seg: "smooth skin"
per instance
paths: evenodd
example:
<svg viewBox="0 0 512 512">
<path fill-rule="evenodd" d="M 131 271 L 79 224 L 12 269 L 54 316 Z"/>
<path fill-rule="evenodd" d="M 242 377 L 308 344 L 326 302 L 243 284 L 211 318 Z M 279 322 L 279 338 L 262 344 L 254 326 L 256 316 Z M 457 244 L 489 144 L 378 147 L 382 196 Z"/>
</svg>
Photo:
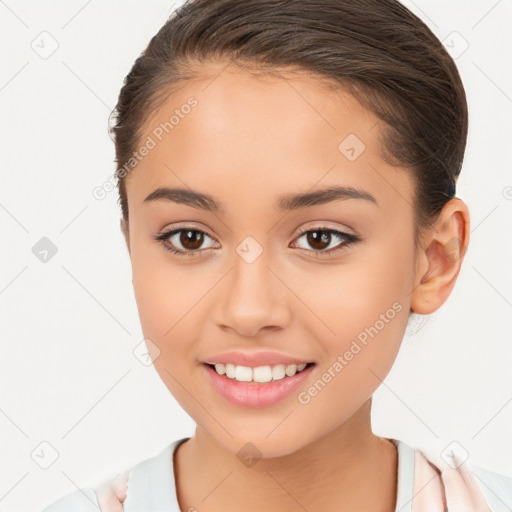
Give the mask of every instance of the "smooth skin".
<svg viewBox="0 0 512 512">
<path fill-rule="evenodd" d="M 144 336 L 153 342 L 148 348 L 160 377 L 178 402 L 197 424 L 195 435 L 179 447 L 174 457 L 178 498 L 181 510 L 267 512 L 288 511 L 391 512 L 395 509 L 397 454 L 390 440 L 374 435 L 371 428 L 371 396 L 391 369 L 405 332 L 409 313 L 431 314 L 446 301 L 454 286 L 469 240 L 469 213 L 466 204 L 456 197 L 446 204 L 436 224 L 425 232 L 418 250 L 414 247 L 413 176 L 409 169 L 387 165 L 381 157 L 379 139 L 382 122 L 347 93 L 329 89 L 306 73 L 283 71 L 280 76 L 255 76 L 246 70 L 221 62 L 200 65 L 201 75 L 182 83 L 150 117 L 139 134 L 141 142 L 193 96 L 199 103 L 157 143 L 127 177 L 129 223 L 121 222 L 132 264 L 132 281 Z M 307 404 L 300 403 L 296 393 L 270 407 L 251 409 L 230 404 L 211 387 L 201 361 L 226 350 L 273 350 L 318 363 L 302 391 L 312 386 L 367 326 L 371 326 L 397 302 L 402 308 Z M 350 186 L 369 192 L 377 201 L 351 198 L 289 211 L 277 208 L 281 196 L 315 191 L 331 185 Z M 178 187 L 210 195 L 222 208 L 213 212 L 163 199 L 143 202 L 157 187 Z M 194 255 L 173 255 L 155 235 L 182 227 L 206 231 L 203 241 L 190 242 L 178 233 L 164 243 Z M 326 227 L 361 237 L 360 241 L 347 246 L 343 237 L 326 235 L 324 246 L 314 244 L 300 229 L 319 230 Z M 352 162 L 337 147 L 351 133 L 365 144 L 365 150 Z M 249 236 L 262 248 L 262 254 L 249 264 L 236 249 Z M 263 456 L 252 468 L 243 464 L 236 453 L 250 441 Z"/>
</svg>

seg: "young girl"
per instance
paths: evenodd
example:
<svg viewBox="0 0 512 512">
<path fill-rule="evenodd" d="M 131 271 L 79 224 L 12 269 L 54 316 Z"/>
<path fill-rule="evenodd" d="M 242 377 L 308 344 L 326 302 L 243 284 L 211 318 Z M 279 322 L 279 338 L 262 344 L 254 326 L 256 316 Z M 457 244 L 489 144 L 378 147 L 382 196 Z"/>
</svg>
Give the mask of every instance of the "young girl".
<svg viewBox="0 0 512 512">
<path fill-rule="evenodd" d="M 466 145 L 468 104 L 455 63 L 426 25 L 396 0 L 194 0 L 177 10 L 151 41 L 126 78 L 115 111 L 114 135 L 123 232 L 132 263 L 132 281 L 148 352 L 164 384 L 197 424 L 195 436 L 174 441 L 160 452 L 97 487 L 77 490 L 45 508 L 43 512 L 258 511 L 416 512 L 421 511 L 503 511 L 512 509 L 511 479 L 466 463 L 459 445 L 450 445 L 441 453 L 425 453 L 397 439 L 377 437 L 371 429 L 371 397 L 394 364 L 411 313 L 427 315 L 442 307 L 455 285 L 469 241 L 469 213 L 466 204 L 454 195 Z"/>
</svg>

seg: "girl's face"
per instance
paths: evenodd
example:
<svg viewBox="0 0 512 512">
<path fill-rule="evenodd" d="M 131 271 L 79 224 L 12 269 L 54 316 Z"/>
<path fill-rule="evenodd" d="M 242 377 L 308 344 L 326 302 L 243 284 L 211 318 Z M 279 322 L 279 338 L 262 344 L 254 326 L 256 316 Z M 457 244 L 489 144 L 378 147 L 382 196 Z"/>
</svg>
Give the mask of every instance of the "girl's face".
<svg viewBox="0 0 512 512">
<path fill-rule="evenodd" d="M 129 241 L 135 297 L 150 355 L 162 380 L 187 413 L 223 447 L 235 453 L 247 442 L 252 442 L 265 457 L 285 455 L 321 438 L 349 420 L 375 392 L 395 360 L 407 323 L 412 291 L 418 282 L 413 237 L 413 181 L 406 169 L 387 165 L 378 154 L 381 123 L 349 94 L 331 92 L 309 77 L 283 73 L 283 78 L 256 78 L 247 72 L 210 64 L 200 78 L 182 84 L 150 118 L 141 135 L 138 167 L 126 178 L 129 212 Z M 251 353 L 267 350 L 315 364 L 303 382 L 291 394 L 267 406 L 234 405 L 216 390 L 204 362 L 231 349 Z M 154 190 L 166 187 L 204 195 L 211 199 L 186 200 L 163 198 L 144 201 Z M 332 187 L 353 187 L 367 197 L 351 197 L 319 192 Z M 157 235 L 179 229 L 183 230 L 162 241 L 154 240 Z M 310 194 L 309 201 L 291 200 L 292 196 Z M 188 254 L 170 253 L 169 246 Z"/>
</svg>

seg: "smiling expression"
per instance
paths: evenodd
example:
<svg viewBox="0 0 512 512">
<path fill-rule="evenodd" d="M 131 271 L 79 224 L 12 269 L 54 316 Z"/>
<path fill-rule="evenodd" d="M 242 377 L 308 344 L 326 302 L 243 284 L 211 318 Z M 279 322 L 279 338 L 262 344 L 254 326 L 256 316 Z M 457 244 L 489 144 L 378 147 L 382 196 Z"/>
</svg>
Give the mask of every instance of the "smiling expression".
<svg viewBox="0 0 512 512">
<path fill-rule="evenodd" d="M 382 123 L 347 93 L 330 91 L 304 75 L 283 73 L 283 77 L 256 77 L 242 70 L 211 64 L 199 78 L 185 82 L 146 121 L 139 140 L 156 142 L 126 179 L 129 210 L 129 243 L 134 291 L 144 336 L 152 340 L 149 349 L 161 379 L 188 414 L 223 446 L 234 451 L 249 440 L 271 455 L 287 454 L 327 434 L 348 420 L 375 391 L 392 366 L 404 335 L 410 308 L 411 292 L 417 280 L 413 208 L 414 179 L 407 169 L 387 165 L 380 156 L 379 137 Z M 241 407 L 226 400 L 212 387 L 203 364 L 208 358 L 229 350 L 249 352 L 268 350 L 316 363 L 300 389 L 274 404 L 258 408 Z M 317 394 L 307 390 L 330 369 L 331 377 Z M 365 331 L 367 343 L 356 354 L 353 344 Z M 354 354 L 341 369 L 334 363 L 349 350 Z M 311 398 L 305 404 L 298 399 L 299 391 Z M 178 109 L 174 126 L 164 125 Z M 197 102 L 193 108 L 183 108 L 192 98 Z"/>
</svg>

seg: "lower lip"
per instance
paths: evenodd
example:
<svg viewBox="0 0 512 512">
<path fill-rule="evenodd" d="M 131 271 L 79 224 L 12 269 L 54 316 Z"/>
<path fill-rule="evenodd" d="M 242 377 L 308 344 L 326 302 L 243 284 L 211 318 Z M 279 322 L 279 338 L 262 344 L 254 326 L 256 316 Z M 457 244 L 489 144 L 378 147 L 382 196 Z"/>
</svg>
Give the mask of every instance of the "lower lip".
<svg viewBox="0 0 512 512">
<path fill-rule="evenodd" d="M 291 377 L 286 376 L 285 378 L 275 381 L 271 381 L 267 383 L 241 382 L 229 378 L 224 375 L 220 375 L 210 366 L 203 364 L 214 388 L 230 403 L 240 406 L 255 408 L 262 408 L 276 403 L 284 399 L 289 396 L 302 385 L 309 376 L 311 372 L 316 365 L 314 364 L 308 367 Z"/>
</svg>

